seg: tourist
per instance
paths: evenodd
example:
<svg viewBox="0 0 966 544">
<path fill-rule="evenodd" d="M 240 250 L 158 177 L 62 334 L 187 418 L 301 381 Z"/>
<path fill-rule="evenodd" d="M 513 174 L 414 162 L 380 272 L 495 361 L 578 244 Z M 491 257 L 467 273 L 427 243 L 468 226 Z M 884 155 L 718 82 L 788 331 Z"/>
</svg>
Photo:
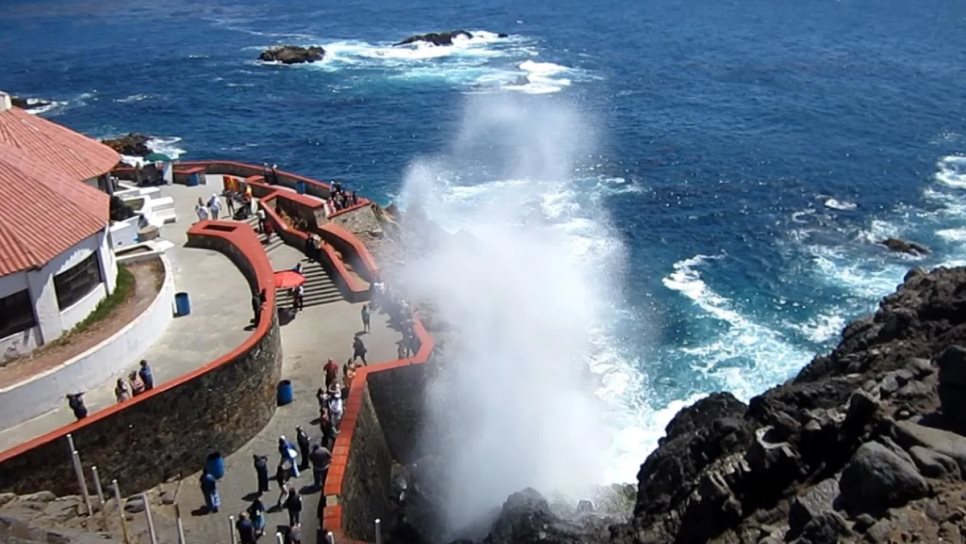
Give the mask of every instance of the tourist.
<svg viewBox="0 0 966 544">
<path fill-rule="evenodd" d="M 331 452 L 321 444 L 314 444 L 311 452 L 309 456 L 310 458 L 313 470 L 313 484 L 317 489 L 321 489 L 325 481 L 331 461 Z"/>
<path fill-rule="evenodd" d="M 283 502 L 287 497 L 288 488 L 287 483 L 290 478 L 290 472 L 286 466 L 284 459 L 279 464 L 277 468 L 275 478 L 280 490 L 280 494 L 275 507 L 281 509 Z"/>
<path fill-rule="evenodd" d="M 239 535 L 240 540 L 240 544 L 257 544 L 255 528 L 253 524 L 249 519 L 249 514 L 246 512 L 240 512 L 235 525 Z"/>
<path fill-rule="evenodd" d="M 292 476 L 296 478 L 299 476 L 298 466 L 296 460 L 297 456 L 297 452 L 287 440 L 284 435 L 279 437 L 278 444 L 278 450 L 281 456 L 283 462 L 288 462 L 291 466 Z"/>
<path fill-rule="evenodd" d="M 310 442 L 309 437 L 300 425 L 296 427 L 296 436 L 301 458 L 300 470 L 303 470 L 307 468 L 309 464 L 309 458 L 308 460 Z"/>
<path fill-rule="evenodd" d="M 212 513 L 217 513 L 220 507 L 220 497 L 217 488 L 217 481 L 211 474 L 204 470 L 200 479 L 200 486 L 204 497 L 207 510 Z"/>
<path fill-rule="evenodd" d="M 303 502 L 300 494 L 296 489 L 291 489 L 285 502 L 285 505 L 289 514 L 289 525 L 293 527 L 299 525 L 300 521 L 300 515 L 302 510 Z"/>
<path fill-rule="evenodd" d="M 140 360 L 140 369 L 137 373 L 143 382 L 145 391 L 149 391 L 153 389 L 154 384 L 152 371 L 146 360 Z"/>
<path fill-rule="evenodd" d="M 80 393 L 68 394 L 66 396 L 68 404 L 77 420 L 80 420 L 84 418 L 89 414 L 83 400 L 83 392 Z"/>
<path fill-rule="evenodd" d="M 264 535 L 266 523 L 265 516 L 266 510 L 264 505 L 259 498 L 256 497 L 249 506 L 247 510 L 254 526 L 256 539 Z"/>
<path fill-rule="evenodd" d="M 253 454 L 253 465 L 256 472 L 257 480 L 257 488 L 259 494 L 269 492 L 269 478 L 267 466 L 268 457 L 255 454 Z"/>
<path fill-rule="evenodd" d="M 136 397 L 141 394 L 145 391 L 145 386 L 143 381 L 139 376 L 137 371 L 131 371 L 129 374 L 129 380 L 131 388 L 132 396 Z"/>
<path fill-rule="evenodd" d="M 227 209 L 229 217 L 234 217 L 235 213 L 235 207 L 234 203 L 235 193 L 230 190 L 225 190 L 224 195 Z"/>
<path fill-rule="evenodd" d="M 251 300 L 252 307 L 254 316 L 251 322 L 257 325 L 259 320 L 262 306 L 263 302 L 262 298 L 257 294 L 253 292 Z"/>
<path fill-rule="evenodd" d="M 414 357 L 418 352 L 420 346 L 420 342 L 418 338 L 414 332 L 412 332 L 407 336 L 408 342 L 407 351 Z"/>
<path fill-rule="evenodd" d="M 275 229 L 274 224 L 271 220 L 264 220 L 263 231 L 265 235 L 265 243 L 268 244 L 271 242 L 272 235 Z"/>
<path fill-rule="evenodd" d="M 301 311 L 304 307 L 304 285 L 298 285 L 293 289 L 292 296 L 293 312 Z"/>
<path fill-rule="evenodd" d="M 300 275 L 304 275 L 302 263 L 298 262 L 292 269 L 292 271 Z"/>
<path fill-rule="evenodd" d="M 326 401 L 321 409 L 320 420 L 320 426 L 322 434 L 322 445 L 326 447 L 330 447 L 334 444 L 336 436 L 336 431 L 332 423 L 331 416 L 328 408 L 328 404 Z"/>
<path fill-rule="evenodd" d="M 404 338 L 397 343 L 397 359 L 403 359 L 407 358 L 407 344 Z"/>
<path fill-rule="evenodd" d="M 118 378 L 115 389 L 115 394 L 116 398 L 119 403 L 131 398 L 131 394 L 129 389 L 122 378 Z"/>
<path fill-rule="evenodd" d="M 286 533 L 285 540 L 286 544 L 302 544 L 301 526 L 299 525 L 290 526 L 290 527 Z"/>
<path fill-rule="evenodd" d="M 217 194 L 213 193 L 209 199 L 207 204 L 211 214 L 212 219 L 218 220 L 219 218 L 221 207 Z"/>
<path fill-rule="evenodd" d="M 352 381 L 356 375 L 355 365 L 353 365 L 351 360 L 349 359 L 343 367 L 343 385 L 342 394 L 343 400 L 347 400 Z"/>
<path fill-rule="evenodd" d="M 352 360 L 354 361 L 358 358 L 361 358 L 363 364 L 367 365 L 366 357 L 367 349 L 364 344 L 360 336 L 356 335 L 354 338 L 352 348 L 353 346 L 353 356 Z"/>
<path fill-rule="evenodd" d="M 257 221 L 257 227 L 259 233 L 264 233 L 264 228 L 266 220 L 266 215 L 264 211 L 260 207 L 255 213 Z"/>
<path fill-rule="evenodd" d="M 341 393 L 337 385 L 333 382 L 333 387 L 329 388 L 328 403 L 328 407 L 333 428 L 337 431 L 340 425 L 343 414 L 344 406 Z"/>
<path fill-rule="evenodd" d="M 272 184 L 277 185 L 279 184 L 278 175 L 277 164 L 273 164 L 271 168 L 272 180 Z"/>
<path fill-rule="evenodd" d="M 328 359 L 328 362 L 324 366 L 325 382 L 325 386 L 327 390 L 336 380 L 338 371 L 338 366 L 332 359 Z"/>
<path fill-rule="evenodd" d="M 252 214 L 255 214 L 257 209 L 257 200 L 253 196 L 252 188 L 250 184 L 246 184 L 245 193 L 245 200 L 249 203 Z"/>
<path fill-rule="evenodd" d="M 350 195 L 351 204 L 354 206 L 358 204 L 358 199 L 357 195 L 355 191 L 352 191 Z"/>
<path fill-rule="evenodd" d="M 369 309 L 368 304 L 363 304 L 361 311 L 361 316 L 363 327 L 363 332 L 367 333 L 370 332 L 370 313 Z"/>
<path fill-rule="evenodd" d="M 195 206 L 195 211 L 197 215 L 199 221 L 203 221 L 209 219 L 209 210 L 205 205 L 201 197 L 198 197 L 197 202 Z"/>
</svg>

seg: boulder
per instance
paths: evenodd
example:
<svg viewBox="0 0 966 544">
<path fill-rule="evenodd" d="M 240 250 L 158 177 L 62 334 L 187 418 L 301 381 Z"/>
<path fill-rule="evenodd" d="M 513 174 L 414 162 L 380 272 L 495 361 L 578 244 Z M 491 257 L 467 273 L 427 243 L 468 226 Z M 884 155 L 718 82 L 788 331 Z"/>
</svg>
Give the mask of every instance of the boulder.
<svg viewBox="0 0 966 544">
<path fill-rule="evenodd" d="M 306 47 L 291 45 L 281 45 L 269 48 L 261 52 L 259 56 L 259 60 L 267 62 L 279 62 L 283 64 L 289 64 L 308 63 L 323 60 L 325 52 L 323 48 L 319 46 L 312 46 Z"/>
<path fill-rule="evenodd" d="M 909 451 L 912 459 L 923 475 L 930 478 L 952 478 L 956 479 L 960 478 L 961 473 L 958 463 L 950 457 L 921 446 L 912 446 Z"/>
<path fill-rule="evenodd" d="M 899 506 L 909 501 L 925 496 L 928 491 L 928 485 L 912 463 L 887 447 L 877 442 L 867 442 L 858 449 L 842 473 L 839 483 L 839 487 L 845 506 L 850 513 L 881 513 L 890 507 Z"/>
<path fill-rule="evenodd" d="M 46 100 L 31 98 L 26 98 L 15 96 L 11 96 L 11 101 L 13 106 L 26 110 L 30 110 L 42 108 L 50 105 L 52 103 Z"/>
<path fill-rule="evenodd" d="M 135 133 L 130 133 L 117 138 L 102 140 L 102 143 L 110 147 L 120 154 L 124 155 L 137 156 L 143 157 L 153 152 L 146 144 L 151 138 L 146 135 Z"/>
<path fill-rule="evenodd" d="M 145 510 L 145 504 L 143 499 L 139 498 L 133 498 L 126 501 L 124 509 L 126 512 L 134 514 L 142 512 Z"/>
<path fill-rule="evenodd" d="M 820 517 L 825 513 L 833 511 L 833 505 L 835 498 L 839 495 L 838 482 L 835 478 L 829 478 L 815 485 L 804 494 L 797 497 L 792 501 L 789 511 L 789 531 L 791 535 L 798 535 L 807 524 Z"/>
<path fill-rule="evenodd" d="M 904 240 L 897 238 L 888 238 L 878 242 L 878 243 L 893 251 L 917 256 L 922 255 L 926 255 L 929 253 L 929 249 L 917 243 Z"/>
<path fill-rule="evenodd" d="M 939 384 L 938 391 L 943 413 L 962 426 L 966 427 L 966 347 L 955 345 L 944 350 L 938 360 L 939 368 Z"/>
<path fill-rule="evenodd" d="M 908 420 L 896 422 L 895 427 L 896 438 L 901 445 L 907 448 L 914 446 L 920 446 L 941 454 L 954 460 L 958 465 L 962 474 L 966 474 L 966 437 L 949 431 L 924 426 Z"/>
<path fill-rule="evenodd" d="M 800 537 L 792 542 L 799 544 L 820 544 L 841 542 L 843 537 L 852 536 L 852 532 L 849 528 L 849 524 L 839 513 L 832 511 L 825 511 L 807 523 L 803 529 Z"/>
<path fill-rule="evenodd" d="M 392 45 L 396 46 L 405 45 L 420 42 L 429 43 L 438 46 L 448 46 L 453 44 L 454 38 L 462 36 L 462 37 L 471 38 L 473 37 L 472 33 L 464 30 L 455 30 L 447 32 L 419 34 L 410 36 Z"/>
</svg>

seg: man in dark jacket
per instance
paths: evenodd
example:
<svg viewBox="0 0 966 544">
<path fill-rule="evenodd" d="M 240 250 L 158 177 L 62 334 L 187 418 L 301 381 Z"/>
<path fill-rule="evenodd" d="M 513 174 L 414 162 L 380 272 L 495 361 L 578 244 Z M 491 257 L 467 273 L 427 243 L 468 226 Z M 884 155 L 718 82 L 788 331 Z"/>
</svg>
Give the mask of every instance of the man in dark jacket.
<svg viewBox="0 0 966 544">
<path fill-rule="evenodd" d="M 284 505 L 287 509 L 289 514 L 289 526 L 294 527 L 300 524 L 300 516 L 302 508 L 302 499 L 300 493 L 293 488 L 289 493 Z"/>
<path fill-rule="evenodd" d="M 255 454 L 253 456 L 253 464 L 257 477 L 258 493 L 265 493 L 269 491 L 269 476 L 267 467 L 268 457 Z"/>
<path fill-rule="evenodd" d="M 69 406 L 78 420 L 85 418 L 88 414 L 88 410 L 84 404 L 83 397 L 83 393 L 77 393 L 75 394 L 67 394 L 66 396 Z"/>
<path fill-rule="evenodd" d="M 309 456 L 313 469 L 314 486 L 320 490 L 324 484 L 331 461 L 331 452 L 326 448 L 320 444 L 314 444 L 312 451 Z"/>
<path fill-rule="evenodd" d="M 250 520 L 247 512 L 241 512 L 236 523 L 236 528 L 239 534 L 241 544 L 255 544 L 257 543 L 254 526 Z"/>
<path fill-rule="evenodd" d="M 297 442 L 300 452 L 300 470 L 305 470 L 309 464 L 309 458 L 310 442 L 309 437 L 302 428 L 301 426 L 296 426 L 296 434 Z"/>
<path fill-rule="evenodd" d="M 140 360 L 140 368 L 138 373 L 141 378 L 143 382 L 145 387 L 145 391 L 149 391 L 153 389 L 154 384 L 152 371 L 146 360 Z"/>
</svg>

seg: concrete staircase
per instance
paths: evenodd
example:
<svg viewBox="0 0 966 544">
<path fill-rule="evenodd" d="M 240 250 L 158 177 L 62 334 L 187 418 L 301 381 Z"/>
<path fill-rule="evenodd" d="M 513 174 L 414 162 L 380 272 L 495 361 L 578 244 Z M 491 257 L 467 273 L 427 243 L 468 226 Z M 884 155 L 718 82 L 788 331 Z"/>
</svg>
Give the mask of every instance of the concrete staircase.
<svg viewBox="0 0 966 544">
<path fill-rule="evenodd" d="M 303 259 L 302 264 L 306 282 L 304 286 L 304 306 L 308 307 L 326 304 L 343 300 L 341 293 L 325 270 L 316 262 Z M 292 297 L 288 290 L 278 290 L 277 295 L 277 304 L 283 308 L 290 308 L 292 304 Z"/>
</svg>

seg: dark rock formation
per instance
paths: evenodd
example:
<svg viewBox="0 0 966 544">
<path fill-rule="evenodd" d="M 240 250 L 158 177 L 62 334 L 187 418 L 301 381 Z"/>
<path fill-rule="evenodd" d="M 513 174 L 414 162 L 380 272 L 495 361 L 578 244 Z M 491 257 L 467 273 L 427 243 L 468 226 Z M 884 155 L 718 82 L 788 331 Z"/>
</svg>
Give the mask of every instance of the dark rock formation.
<svg viewBox="0 0 966 544">
<path fill-rule="evenodd" d="M 306 47 L 290 45 L 282 45 L 269 48 L 261 52 L 259 56 L 259 60 L 267 62 L 279 62 L 283 64 L 291 64 L 315 62 L 323 59 L 325 52 L 323 48 L 319 46 L 312 46 Z"/>
<path fill-rule="evenodd" d="M 418 42 L 423 42 L 432 44 L 438 46 L 448 46 L 453 44 L 454 38 L 461 36 L 468 38 L 474 37 L 470 32 L 463 30 L 454 30 L 448 32 L 430 33 L 414 35 L 406 38 L 392 45 L 397 46 L 406 45 Z"/>
<path fill-rule="evenodd" d="M 641 465 L 634 517 L 627 522 L 614 522 L 605 537 L 584 532 L 582 542 L 657 543 L 724 543 L 929 542 L 966 540 L 966 410 L 966 322 L 966 268 L 911 271 L 895 293 L 885 298 L 874 315 L 858 319 L 845 328 L 839 345 L 828 354 L 816 357 L 795 378 L 752 399 L 747 407 L 726 393 L 716 393 L 679 412 L 668 426 L 659 446 Z M 568 524 L 534 506 L 530 521 L 497 520 L 492 534 L 508 535 L 505 523 L 511 523 L 514 535 L 530 535 L 541 526 L 565 530 Z M 544 542 L 571 542 L 571 536 L 546 531 Z"/>
<path fill-rule="evenodd" d="M 888 238 L 878 242 L 878 243 L 893 251 L 915 255 L 925 255 L 929 253 L 929 249 L 917 243 L 895 238 Z"/>
<path fill-rule="evenodd" d="M 152 153 L 151 149 L 146 145 L 150 138 L 146 135 L 135 133 L 131 133 L 117 138 L 102 140 L 102 143 L 110 147 L 122 155 L 138 156 L 142 157 Z"/>
<path fill-rule="evenodd" d="M 46 100 L 31 98 L 26 98 L 15 96 L 11 96 L 12 105 L 19 108 L 26 110 L 39 109 L 50 105 L 52 103 Z"/>
</svg>

